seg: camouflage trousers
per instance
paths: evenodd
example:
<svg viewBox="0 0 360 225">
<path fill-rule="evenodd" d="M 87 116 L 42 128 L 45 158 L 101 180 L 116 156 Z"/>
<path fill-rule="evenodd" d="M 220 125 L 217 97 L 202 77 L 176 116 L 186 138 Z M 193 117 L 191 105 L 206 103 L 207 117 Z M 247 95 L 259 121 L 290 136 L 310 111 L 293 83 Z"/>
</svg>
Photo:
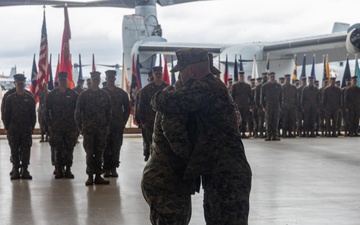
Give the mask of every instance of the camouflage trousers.
<svg viewBox="0 0 360 225">
<path fill-rule="evenodd" d="M 265 114 L 262 108 L 258 108 L 257 113 L 258 111 L 258 115 L 257 119 L 258 117 L 257 131 L 261 133 L 259 134 L 262 135 L 264 131 L 264 126 Z"/>
<path fill-rule="evenodd" d="M 143 155 L 145 155 L 143 156 L 150 155 L 150 148 L 151 144 L 147 136 L 147 133 L 145 128 L 141 128 L 143 140 Z"/>
<path fill-rule="evenodd" d="M 107 144 L 104 153 L 104 169 L 107 170 L 111 170 L 111 169 L 119 167 L 120 161 L 120 151 L 123 141 L 123 139 L 124 127 L 119 128 L 119 127 L 115 128 L 111 128 L 110 131 L 109 135 L 107 137 Z"/>
<path fill-rule="evenodd" d="M 326 110 L 325 116 L 326 122 L 326 128 L 327 132 L 331 132 L 335 133 L 337 132 L 338 112 L 340 110 Z"/>
<path fill-rule="evenodd" d="M 348 115 L 349 133 L 350 135 L 357 134 L 359 126 L 360 109 L 352 108 L 353 109 L 349 109 L 348 113 L 347 115 Z"/>
<path fill-rule="evenodd" d="M 282 126 L 283 134 L 286 134 L 286 132 L 293 132 L 295 127 L 296 114 L 295 107 L 286 107 L 282 108 L 282 113 L 281 111 L 282 117 Z"/>
<path fill-rule="evenodd" d="M 240 127 L 240 132 L 245 132 L 247 131 L 247 127 L 249 119 L 249 112 L 250 114 L 249 108 L 239 107 L 239 111 L 241 115 L 242 121 Z"/>
<path fill-rule="evenodd" d="M 189 194 L 177 193 L 164 189 L 142 182 L 141 186 L 143 195 L 146 201 L 150 207 L 150 220 L 152 225 L 187 225 L 190 221 L 192 208 L 191 207 L 191 195 Z"/>
<path fill-rule="evenodd" d="M 316 107 L 312 106 L 311 106 L 304 109 L 304 128 L 305 132 L 309 132 L 313 133 L 315 129 L 315 127 L 317 111 Z"/>
<path fill-rule="evenodd" d="M 51 132 L 51 143 L 52 149 L 54 154 L 55 166 L 64 166 L 71 167 L 73 163 L 73 157 L 74 147 L 76 143 L 76 137 L 75 130 L 73 131 L 55 131 Z"/>
<path fill-rule="evenodd" d="M 104 151 L 106 147 L 107 141 L 107 133 L 108 133 L 106 129 L 100 129 L 93 132 L 83 134 L 84 139 L 83 142 L 83 146 L 86 152 L 86 172 L 88 175 L 97 174 L 102 174 L 103 172 L 102 166 L 103 164 L 103 157 Z"/>
<path fill-rule="evenodd" d="M 11 151 L 11 156 L 10 160 L 12 163 L 14 167 L 19 168 L 20 166 L 25 167 L 29 166 L 30 156 L 30 151 L 32 144 L 32 133 L 28 130 L 15 130 L 9 129 L 7 133 L 7 137 L 8 141 Z"/>
<path fill-rule="evenodd" d="M 224 172 L 226 171 L 202 176 L 202 183 L 204 191 L 204 214 L 207 225 L 248 225 L 249 201 L 251 186 L 251 175 L 245 173 L 233 172 Z"/>
<path fill-rule="evenodd" d="M 151 123 L 152 125 L 152 126 L 148 127 L 145 129 L 146 135 L 146 146 L 150 146 L 146 149 L 146 152 L 144 148 L 144 155 L 148 155 L 147 154 L 151 155 L 151 150 L 152 140 L 153 130 L 153 124 L 155 123 Z"/>
<path fill-rule="evenodd" d="M 266 109 L 266 115 L 265 113 L 266 121 L 266 126 L 267 136 L 270 137 L 276 136 L 278 132 L 279 118 L 280 114 L 278 109 L 270 109 L 272 110 Z"/>
</svg>

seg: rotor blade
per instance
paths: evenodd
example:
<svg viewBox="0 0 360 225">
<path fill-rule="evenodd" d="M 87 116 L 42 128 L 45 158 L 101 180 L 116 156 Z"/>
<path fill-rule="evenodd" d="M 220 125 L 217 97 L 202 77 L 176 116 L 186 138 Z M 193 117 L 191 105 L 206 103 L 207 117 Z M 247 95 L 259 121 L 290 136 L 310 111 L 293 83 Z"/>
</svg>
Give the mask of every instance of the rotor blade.
<svg viewBox="0 0 360 225">
<path fill-rule="evenodd" d="M 161 6 L 166 6 L 185 3 L 191 2 L 204 1 L 209 1 L 207 0 L 157 0 L 157 3 Z"/>
<path fill-rule="evenodd" d="M 0 0 L 0 7 L 3 6 L 11 6 L 32 5 L 51 5 L 55 7 L 64 7 L 64 6 L 66 2 L 68 7 L 110 7 L 131 8 L 135 8 L 136 5 L 134 0 L 103 0 L 83 2 L 79 1 L 72 1 L 50 0 L 25 0 L 27 1 L 21 0 Z"/>
</svg>

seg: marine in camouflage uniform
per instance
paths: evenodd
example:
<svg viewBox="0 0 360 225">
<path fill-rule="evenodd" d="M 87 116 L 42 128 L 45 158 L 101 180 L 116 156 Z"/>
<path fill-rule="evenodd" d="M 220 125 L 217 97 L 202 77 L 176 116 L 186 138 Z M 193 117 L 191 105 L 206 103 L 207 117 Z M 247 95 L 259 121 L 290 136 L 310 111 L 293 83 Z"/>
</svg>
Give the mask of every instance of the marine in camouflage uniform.
<svg viewBox="0 0 360 225">
<path fill-rule="evenodd" d="M 143 89 L 141 89 L 137 91 L 137 92 L 134 99 L 134 119 L 141 130 L 143 139 L 143 155 L 146 156 L 145 159 L 146 162 L 148 158 L 147 153 L 150 152 L 150 144 L 152 143 L 149 143 L 145 127 L 142 126 L 141 121 L 139 117 L 139 106 L 140 94 L 142 90 Z M 148 73 L 148 79 L 147 79 L 149 83 L 154 81 L 153 73 L 154 72 L 150 71 Z"/>
<path fill-rule="evenodd" d="M 123 141 L 123 137 L 125 126 L 128 120 L 130 113 L 130 106 L 129 97 L 127 93 L 122 89 L 115 86 L 116 74 L 116 70 L 108 70 L 104 73 L 106 73 L 107 86 L 103 90 L 107 91 L 111 97 L 112 113 L 112 121 L 110 126 L 110 130 L 109 134 L 107 138 L 107 143 L 106 148 L 104 154 L 104 168 L 105 172 L 104 177 L 118 177 L 118 173 L 116 172 L 116 168 L 118 168 L 120 163 L 120 151 Z"/>
<path fill-rule="evenodd" d="M 328 88 L 328 80 L 326 77 L 323 81 L 322 86 L 319 90 L 319 96 L 320 100 L 319 107 L 319 111 L 316 124 L 317 124 L 318 129 L 321 131 L 321 136 L 327 136 L 328 134 L 328 128 L 327 130 L 328 125 L 325 123 L 327 122 L 326 117 L 326 111 L 323 104 L 324 91 L 327 86 Z"/>
<path fill-rule="evenodd" d="M 48 140 L 48 133 L 49 133 L 46 121 L 46 112 L 45 114 L 46 108 L 46 99 L 49 92 L 48 88 L 47 83 L 43 83 L 43 86 L 38 95 L 39 102 L 38 113 L 38 120 L 40 128 L 41 138 L 40 142 L 47 142 Z M 45 140 L 44 138 L 45 135 Z"/>
<path fill-rule="evenodd" d="M 148 84 L 142 88 L 139 98 L 139 102 L 138 107 L 139 118 L 141 125 L 146 131 L 146 137 L 143 137 L 147 143 L 145 146 L 151 146 L 154 123 L 155 117 L 155 111 L 151 108 L 150 103 L 152 96 L 158 91 L 163 89 L 169 85 L 162 81 L 162 67 L 158 66 L 154 66 L 153 71 L 154 81 Z M 148 149 L 144 149 L 144 153 L 145 161 L 147 161 L 150 155 L 150 148 Z"/>
<path fill-rule="evenodd" d="M 304 130 L 306 134 L 304 134 L 308 137 L 316 137 L 315 130 L 316 115 L 317 115 L 319 108 L 320 96 L 318 88 L 314 86 L 314 77 L 309 77 L 309 85 L 308 85 L 303 89 L 301 99 L 301 103 L 304 114 Z"/>
<path fill-rule="evenodd" d="M 351 76 L 351 86 L 346 89 L 345 92 L 345 104 L 346 110 L 348 114 L 349 131 L 349 135 L 350 137 L 359 136 L 358 131 L 359 127 L 360 107 L 360 87 L 357 86 L 357 76 L 353 76 L 352 78 Z"/>
<path fill-rule="evenodd" d="M 297 136 L 303 137 L 304 135 L 305 137 L 304 126 L 304 114 L 301 103 L 301 98 L 303 89 L 306 87 L 306 77 L 302 77 L 301 79 L 301 83 L 299 87 L 297 87 L 297 110 L 296 114 L 297 120 Z"/>
<path fill-rule="evenodd" d="M 51 91 L 48 95 L 46 101 L 46 119 L 51 135 L 51 147 L 54 151 L 55 155 L 55 179 L 66 178 L 75 178 L 71 171 L 71 168 L 73 164 L 73 155 L 74 149 L 77 139 L 76 132 L 77 128 L 74 117 L 78 95 L 75 91 L 67 87 L 68 77 L 67 72 L 60 72 L 58 75 L 59 83 L 59 87 Z M 66 170 L 64 171 L 65 166 Z"/>
<path fill-rule="evenodd" d="M 91 88 L 81 93 L 78 98 L 75 114 L 75 119 L 79 129 L 82 131 L 82 135 L 84 136 L 83 145 L 86 152 L 86 172 L 88 175 L 88 179 L 85 183 L 85 185 L 100 184 L 107 184 L 111 183 L 100 176 L 103 172 L 103 154 L 105 150 L 107 142 L 107 137 L 109 130 L 112 117 L 111 110 L 111 100 L 109 94 L 105 91 L 99 88 L 100 80 L 100 72 L 94 71 L 96 72 L 91 72 Z M 95 181 L 93 176 L 95 173 Z"/>
<path fill-rule="evenodd" d="M 13 169 L 11 175 L 11 180 L 18 179 L 33 179 L 28 170 L 28 166 L 30 162 L 30 149 L 32 145 L 32 134 L 36 121 L 36 117 L 35 100 L 33 96 L 25 92 L 25 76 L 22 74 L 15 74 L 14 76 L 16 89 L 15 93 L 8 95 L 5 100 L 3 121 L 7 135 L 8 140 L 11 151 L 11 161 L 13 165 Z M 18 171 L 21 167 L 21 172 Z"/>
<path fill-rule="evenodd" d="M 341 100 L 340 103 L 340 110 L 338 110 L 338 114 L 336 124 L 337 122 L 337 135 L 339 136 L 343 136 L 342 132 L 341 134 L 342 126 L 341 127 L 342 123 L 342 99 L 339 100 Z M 337 80 L 335 83 L 335 86 L 341 89 L 341 81 Z M 341 99 L 342 97 L 342 92 L 340 97 Z"/>
<path fill-rule="evenodd" d="M 5 117 L 4 118 L 5 114 L 5 103 L 6 99 L 9 95 L 14 93 L 16 92 L 16 88 L 13 88 L 9 90 L 3 95 L 1 103 L 1 120 L 4 121 Z M 33 93 L 25 89 L 25 92 L 34 97 Z M 11 170 L 10 175 L 12 175 L 13 171 L 14 170 Z M 10 161 L 12 162 L 11 155 L 10 157 Z"/>
<path fill-rule="evenodd" d="M 259 133 L 259 137 L 262 138 L 264 138 L 265 137 L 264 132 L 265 112 L 263 110 L 261 103 L 261 91 L 262 87 L 268 80 L 268 72 L 263 72 L 262 75 L 262 82 L 260 83 L 256 86 L 255 97 L 255 103 L 257 108 L 258 116 L 258 125 L 257 132 Z"/>
<path fill-rule="evenodd" d="M 341 103 L 341 89 L 335 86 L 335 78 L 334 76 L 331 80 L 330 86 L 329 86 L 324 89 L 322 102 L 323 100 L 323 105 L 325 112 L 326 125 L 327 135 L 328 137 L 332 136 L 333 137 L 337 137 L 337 128 L 338 112 L 340 111 Z"/>
<path fill-rule="evenodd" d="M 250 109 L 250 105 L 252 104 L 251 93 L 251 86 L 247 83 L 245 83 L 244 76 L 244 72 L 240 70 L 239 75 L 239 81 L 233 85 L 233 86 L 231 90 L 231 95 L 234 101 L 237 105 L 242 118 L 242 122 L 240 126 L 241 137 L 244 138 L 248 138 L 245 133 L 247 129 L 247 126 L 249 121 Z"/>
<path fill-rule="evenodd" d="M 145 166 L 141 185 L 143 195 L 150 207 L 150 219 L 152 224 L 168 224 L 185 225 L 189 223 L 191 216 L 191 196 L 194 192 L 194 179 L 183 180 L 183 176 L 191 150 L 192 149 L 189 138 L 188 126 L 192 126 L 187 114 L 164 114 L 157 112 L 155 117 L 153 141 L 153 150 L 150 158 Z M 174 86 L 181 86 L 181 82 L 178 80 Z"/>
<path fill-rule="evenodd" d="M 250 80 L 251 93 L 250 97 L 251 101 L 250 108 L 249 120 L 248 124 L 249 128 L 249 136 L 255 136 L 256 132 L 256 130 L 255 128 L 257 123 L 256 122 L 253 117 L 254 115 L 254 111 L 256 111 L 256 107 L 254 103 L 255 90 L 256 84 L 255 85 L 255 80 L 256 79 L 252 78 Z"/>
<path fill-rule="evenodd" d="M 77 84 L 78 85 L 71 90 L 73 90 L 79 95 L 85 90 L 83 86 L 85 81 L 86 80 L 82 78 L 78 78 Z M 76 129 L 76 140 L 77 138 L 76 142 L 79 143 L 78 140 L 79 135 L 80 137 L 80 130 Z"/>
<path fill-rule="evenodd" d="M 342 121 L 344 132 L 344 136 L 348 136 L 348 130 L 349 126 L 348 121 L 348 112 L 346 111 L 345 102 L 345 92 L 348 87 L 350 87 L 351 83 L 351 79 L 349 78 L 347 79 L 346 80 L 346 86 L 341 89 L 341 107 L 342 117 Z"/>
<path fill-rule="evenodd" d="M 294 133 L 292 132 L 294 131 L 296 118 L 297 92 L 295 85 L 291 84 L 290 81 L 290 74 L 286 74 L 285 77 L 285 82 L 282 86 L 282 98 L 281 102 L 282 124 L 282 137 L 295 137 Z"/>
<path fill-rule="evenodd" d="M 205 219 L 207 224 L 248 224 L 249 201 L 249 197 L 251 186 L 251 170 L 246 158 L 238 127 L 235 104 L 230 96 L 226 87 L 221 81 L 213 76 L 209 71 L 209 64 L 206 50 L 192 48 L 181 50 L 176 53 L 178 60 L 177 65 L 173 68 L 172 72 L 180 71 L 182 80 L 184 87 L 179 89 L 174 92 L 162 91 L 155 94 L 154 99 L 154 105 L 157 110 L 165 114 L 184 113 L 192 113 L 194 117 L 195 128 L 189 136 L 194 138 L 194 144 L 184 174 L 184 179 L 196 179 L 201 175 L 204 192 L 204 209 Z"/>
<path fill-rule="evenodd" d="M 253 103 L 251 107 L 252 116 L 253 124 L 253 134 L 254 138 L 258 138 L 259 136 L 258 131 L 259 133 L 259 126 L 258 111 L 259 109 L 257 104 L 256 103 L 256 92 L 257 86 L 261 83 L 262 79 L 263 78 L 257 78 L 257 82 L 255 86 L 253 87 L 251 91 L 252 101 Z"/>
<path fill-rule="evenodd" d="M 261 102 L 262 108 L 265 112 L 265 116 L 267 135 L 265 141 L 269 141 L 271 140 L 275 141 L 279 141 L 280 139 L 277 134 L 280 114 L 281 104 L 281 99 L 282 95 L 281 93 L 282 89 L 280 84 L 275 81 L 275 73 L 271 71 L 270 78 L 268 82 L 262 86 L 261 91 Z"/>
</svg>

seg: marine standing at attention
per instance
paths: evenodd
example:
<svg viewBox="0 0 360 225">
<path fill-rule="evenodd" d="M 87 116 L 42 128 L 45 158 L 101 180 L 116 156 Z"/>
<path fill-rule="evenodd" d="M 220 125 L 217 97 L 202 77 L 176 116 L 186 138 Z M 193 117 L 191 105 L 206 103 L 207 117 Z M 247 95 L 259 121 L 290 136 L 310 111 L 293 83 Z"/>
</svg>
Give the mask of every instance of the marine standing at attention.
<svg viewBox="0 0 360 225">
<path fill-rule="evenodd" d="M 150 148 L 152 142 L 152 138 L 155 116 L 155 111 L 151 108 L 150 103 L 152 96 L 158 91 L 163 89 L 169 85 L 162 81 L 162 66 L 156 66 L 152 69 L 153 71 L 154 81 L 150 83 L 143 87 L 140 93 L 139 100 L 138 108 L 139 118 L 141 125 L 146 131 L 146 138 L 145 136 L 147 142 L 146 146 L 149 146 L 149 149 L 144 150 L 144 160 L 147 161 L 150 155 Z"/>
<path fill-rule="evenodd" d="M 125 126 L 128 120 L 130 113 L 130 105 L 129 98 L 128 94 L 124 90 L 120 88 L 115 86 L 116 74 L 116 70 L 106 70 L 106 78 L 107 84 L 105 88 L 102 89 L 108 92 L 111 98 L 112 112 L 112 119 L 110 127 L 110 132 L 107 138 L 107 143 L 106 148 L 104 154 L 104 171 L 105 169 L 104 177 L 118 177 L 118 173 L 116 172 L 116 168 L 118 168 L 120 163 L 120 151 L 123 141 L 123 137 Z"/>
<path fill-rule="evenodd" d="M 107 184 L 111 183 L 100 176 L 103 172 L 103 154 L 105 150 L 107 142 L 107 135 L 109 134 L 109 130 L 112 117 L 111 112 L 111 100 L 109 95 L 106 91 L 99 88 L 100 80 L 100 72 L 96 71 L 91 73 L 91 87 L 85 91 L 81 93 L 78 99 L 75 114 L 75 119 L 78 127 L 82 133 L 84 138 L 83 142 L 83 146 L 86 152 L 86 172 L 88 176 L 88 179 L 85 183 L 85 185 L 100 184 Z"/>
<path fill-rule="evenodd" d="M 78 95 L 75 91 L 67 87 L 68 77 L 68 72 L 60 72 L 58 75 L 59 87 L 51 91 L 48 95 L 46 101 L 46 120 L 49 130 L 51 133 L 51 146 L 55 154 L 55 179 L 66 178 L 74 178 L 71 169 L 73 162 L 73 153 L 77 138 L 76 134 L 77 128 L 74 117 Z"/>
<path fill-rule="evenodd" d="M 239 81 L 234 84 L 231 90 L 231 95 L 234 101 L 237 105 L 242 119 L 242 123 L 239 129 L 240 129 L 242 139 L 243 138 L 249 138 L 246 134 L 247 128 L 250 112 L 250 105 L 252 104 L 251 93 L 251 86 L 247 83 L 245 82 L 244 77 L 244 71 L 240 71 L 239 74 Z"/>
<path fill-rule="evenodd" d="M 279 141 L 280 139 L 278 135 L 278 127 L 280 114 L 282 90 L 281 85 L 275 81 L 275 72 L 271 72 L 269 75 L 269 81 L 262 86 L 261 91 L 261 102 L 262 108 L 265 113 L 265 119 L 267 134 L 265 141 Z"/>
<path fill-rule="evenodd" d="M 11 161 L 13 165 L 13 169 L 11 175 L 11 180 L 20 179 L 33 179 L 28 170 L 28 168 L 30 161 L 30 151 L 32 144 L 32 135 L 36 122 L 36 115 L 35 100 L 33 96 L 25 92 L 25 83 L 26 77 L 22 74 L 14 74 L 16 92 L 9 94 L 5 100 L 4 116 L 3 121 L 11 151 Z"/>
</svg>

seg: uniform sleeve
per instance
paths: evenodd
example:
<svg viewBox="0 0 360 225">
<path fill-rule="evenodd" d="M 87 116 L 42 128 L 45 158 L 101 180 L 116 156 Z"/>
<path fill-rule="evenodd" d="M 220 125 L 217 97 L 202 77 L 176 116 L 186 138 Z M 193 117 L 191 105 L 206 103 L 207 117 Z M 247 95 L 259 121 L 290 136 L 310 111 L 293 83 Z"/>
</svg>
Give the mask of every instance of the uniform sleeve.
<svg viewBox="0 0 360 225">
<path fill-rule="evenodd" d="M 77 100 L 75 112 L 75 121 L 77 126 L 81 131 L 82 129 L 82 120 L 84 108 L 85 100 L 85 95 L 83 93 L 85 92 L 82 92 L 79 96 Z"/>
<path fill-rule="evenodd" d="M 106 112 L 105 112 L 106 114 L 107 126 L 110 127 L 112 119 L 112 108 L 111 99 L 110 95 L 106 92 L 105 92 L 107 95 L 108 102 Z"/>
<path fill-rule="evenodd" d="M 31 102 L 29 108 L 30 106 L 30 118 L 31 120 L 32 130 L 34 130 L 36 122 L 36 103 L 34 98 L 32 96 L 31 98 Z"/>
<path fill-rule="evenodd" d="M 11 116 L 11 103 L 9 99 L 10 98 L 7 98 L 5 99 L 4 108 L 5 106 L 4 111 L 4 116 L 3 121 L 5 129 L 8 130 L 10 124 Z"/>
<path fill-rule="evenodd" d="M 52 108 L 53 99 L 52 101 L 52 95 L 51 93 L 47 96 L 46 101 L 46 107 L 45 114 L 46 122 L 51 128 L 52 124 L 51 118 Z"/>
<path fill-rule="evenodd" d="M 266 96 L 265 91 L 266 93 L 265 88 L 266 90 L 266 85 L 265 87 L 263 86 L 262 85 L 260 92 L 260 103 L 261 107 L 265 108 L 266 99 L 265 101 Z"/>
<path fill-rule="evenodd" d="M 124 112 L 123 117 L 124 115 L 123 120 L 125 124 L 126 124 L 126 123 L 128 120 L 130 113 L 130 103 L 129 98 L 127 94 L 128 93 L 125 93 L 123 99 L 123 106 Z"/>
</svg>

